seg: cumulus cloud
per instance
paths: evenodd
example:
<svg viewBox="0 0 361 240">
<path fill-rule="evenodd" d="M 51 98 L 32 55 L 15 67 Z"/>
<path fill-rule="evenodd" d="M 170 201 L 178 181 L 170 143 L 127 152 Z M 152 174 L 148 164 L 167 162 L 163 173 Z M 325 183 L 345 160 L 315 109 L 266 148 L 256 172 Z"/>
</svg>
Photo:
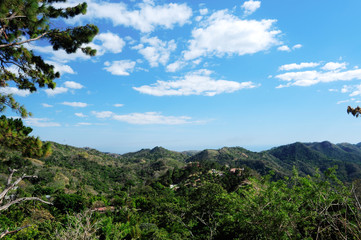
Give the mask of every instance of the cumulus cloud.
<svg viewBox="0 0 361 240">
<path fill-rule="evenodd" d="M 84 86 L 79 83 L 72 81 L 68 81 L 64 82 L 65 87 L 73 89 L 82 89 Z"/>
<path fill-rule="evenodd" d="M 297 44 L 293 46 L 292 49 L 293 50 L 297 49 L 302 48 L 302 45 L 301 44 Z"/>
<path fill-rule="evenodd" d="M 78 16 L 72 19 L 66 20 L 70 23 L 81 23 L 85 20 L 104 19 L 110 20 L 114 26 L 123 25 L 121 26 L 131 27 L 144 33 L 153 31 L 158 27 L 167 29 L 171 29 L 176 25 L 182 26 L 187 23 L 192 15 L 192 9 L 185 4 L 172 3 L 161 5 L 157 5 L 152 1 L 145 1 L 142 3 L 136 5 L 135 9 L 130 10 L 126 4 L 122 2 L 112 2 L 114 3 L 103 1 L 97 2 L 90 0 L 87 2 L 88 6 L 86 15 Z M 72 5 L 78 1 L 70 1 L 67 3 L 60 3 L 54 4 L 55 6 L 64 7 Z"/>
<path fill-rule="evenodd" d="M 288 72 L 274 76 L 283 81 L 287 82 L 287 84 L 282 84 L 277 87 L 278 88 L 293 86 L 311 86 L 320 83 L 325 83 L 339 81 L 349 81 L 357 79 L 360 80 L 361 78 L 361 69 L 357 69 L 347 70 L 342 71 L 346 64 L 346 63 L 339 64 L 335 63 L 328 63 L 319 69 L 311 70 L 312 71 Z M 287 69 L 300 69 L 291 66 Z M 340 92 L 346 92 L 345 88 Z"/>
<path fill-rule="evenodd" d="M 125 105 L 123 104 L 115 104 L 112 106 L 117 107 L 123 107 Z"/>
<path fill-rule="evenodd" d="M 104 69 L 114 75 L 125 76 L 129 76 L 130 74 L 130 72 L 132 72 L 136 64 L 136 62 L 135 61 L 127 60 L 120 60 L 120 61 L 106 62 L 103 64 L 107 67 L 104 67 Z"/>
<path fill-rule="evenodd" d="M 85 118 L 83 117 L 87 117 L 88 116 L 82 113 L 74 113 L 75 116 Z"/>
<path fill-rule="evenodd" d="M 46 103 L 42 103 L 42 106 L 48 108 L 50 108 L 54 106 Z"/>
<path fill-rule="evenodd" d="M 48 96 L 53 96 L 64 93 L 68 92 L 68 88 L 62 87 L 57 87 L 53 89 L 48 89 L 44 90 Z"/>
<path fill-rule="evenodd" d="M 179 70 L 185 66 L 187 64 L 183 61 L 179 60 L 177 61 L 176 61 L 168 65 L 167 66 L 166 68 L 167 72 L 175 72 Z"/>
<path fill-rule="evenodd" d="M 201 15 L 204 15 L 208 14 L 208 9 L 207 8 L 203 8 L 199 10 L 199 11 Z"/>
<path fill-rule="evenodd" d="M 322 68 L 322 69 L 327 71 L 331 70 L 335 70 L 346 69 L 346 64 L 345 62 L 341 63 L 337 62 L 329 62 L 325 64 Z"/>
<path fill-rule="evenodd" d="M 26 97 L 32 93 L 28 90 L 22 90 L 15 87 L 0 87 L 0 94 L 4 95 L 8 95 L 10 94 L 22 97 Z"/>
<path fill-rule="evenodd" d="M 244 2 L 242 6 L 241 7 L 244 11 L 244 15 L 248 16 L 249 15 L 253 13 L 259 8 L 260 8 L 261 4 L 261 2 L 259 1 L 255 1 L 252 0 Z"/>
<path fill-rule="evenodd" d="M 120 53 L 125 45 L 125 41 L 116 34 L 109 32 L 105 33 L 101 33 L 96 36 L 93 40 L 93 41 L 89 46 L 97 50 L 97 56 L 103 55 L 103 54 L 107 52 L 116 53 Z M 96 43 L 100 42 L 100 45 Z"/>
<path fill-rule="evenodd" d="M 281 44 L 277 37 L 281 32 L 273 28 L 273 24 L 277 21 L 268 19 L 258 21 L 256 20 L 243 20 L 230 14 L 227 10 L 222 10 L 214 13 L 204 21 L 202 21 L 199 28 L 195 28 L 192 32 L 192 38 L 189 42 L 189 47 L 184 53 L 184 59 L 189 60 L 204 56 L 214 56 L 233 55 L 233 54 L 240 55 L 251 54 L 267 50 L 273 46 Z"/>
<path fill-rule="evenodd" d="M 291 52 L 291 50 L 295 50 L 301 48 L 302 46 L 301 44 L 297 44 L 291 47 L 293 48 L 288 47 L 290 46 L 284 45 L 280 46 L 276 49 L 279 51 Z"/>
<path fill-rule="evenodd" d="M 75 107 L 79 107 L 84 108 L 82 107 L 87 107 L 88 105 L 87 103 L 79 102 L 62 102 L 64 103 L 60 103 L 67 106 Z"/>
<path fill-rule="evenodd" d="M 215 80 L 210 77 L 211 71 L 204 69 L 196 72 L 188 73 L 184 78 L 172 81 L 162 81 L 158 80 L 155 84 L 148 85 L 144 85 L 140 87 L 134 87 L 133 89 L 142 93 L 157 96 L 180 96 L 197 95 L 212 96 L 223 93 L 230 93 L 239 90 L 249 88 L 253 88 L 257 86 L 252 82 L 239 82 L 223 80 Z"/>
<path fill-rule="evenodd" d="M 62 125 L 60 124 L 55 122 L 51 122 L 48 118 L 27 118 L 22 120 L 28 125 L 36 127 L 58 127 Z"/>
<path fill-rule="evenodd" d="M 109 111 L 97 112 L 93 111 L 92 114 L 99 118 L 111 118 L 111 119 L 131 124 L 144 125 L 154 124 L 169 125 L 175 125 L 193 123 L 190 117 L 186 116 L 165 116 L 158 112 L 133 113 L 122 115 L 118 115 L 114 113 Z"/>
<path fill-rule="evenodd" d="M 60 63 L 53 61 L 48 61 L 47 59 L 46 63 L 53 65 L 55 69 L 55 71 L 59 72 L 61 74 L 76 74 L 76 72 L 68 65 L 62 64 L 64 63 Z"/>
<path fill-rule="evenodd" d="M 344 85 L 341 90 L 341 93 L 349 93 L 349 96 L 352 97 L 357 96 L 361 96 L 361 84 L 357 84 L 359 85 Z"/>
<path fill-rule="evenodd" d="M 158 67 L 160 63 L 161 64 L 164 65 L 168 62 L 170 55 L 170 53 L 176 49 L 176 45 L 174 40 L 167 41 L 163 41 L 159 39 L 156 37 L 149 38 L 145 37 L 141 37 L 141 44 L 138 45 L 133 47 L 133 49 L 137 49 L 144 57 L 149 63 L 151 67 Z"/>
<path fill-rule="evenodd" d="M 114 115 L 114 113 L 110 111 L 103 111 L 99 112 L 95 111 L 90 112 L 98 118 L 109 118 Z"/>
<path fill-rule="evenodd" d="M 290 52 L 291 50 L 287 45 L 283 45 L 277 48 L 278 51 L 283 51 Z"/>
<path fill-rule="evenodd" d="M 313 68 L 318 66 L 321 64 L 314 62 L 303 62 L 299 64 L 294 63 L 290 64 L 286 64 L 279 67 L 280 72 L 281 71 L 284 71 L 297 70 L 305 68 Z"/>
</svg>

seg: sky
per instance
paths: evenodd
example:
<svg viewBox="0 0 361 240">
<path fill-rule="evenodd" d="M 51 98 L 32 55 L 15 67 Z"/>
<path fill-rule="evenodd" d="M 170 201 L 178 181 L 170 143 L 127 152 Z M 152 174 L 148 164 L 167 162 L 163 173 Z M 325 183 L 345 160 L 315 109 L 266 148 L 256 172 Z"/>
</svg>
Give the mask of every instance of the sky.
<svg viewBox="0 0 361 240">
<path fill-rule="evenodd" d="M 63 28 L 91 23 L 99 26 L 99 33 L 89 45 L 97 50 L 97 56 L 90 57 L 78 52 L 70 55 L 61 50 L 55 52 L 47 41 L 37 41 L 26 45 L 54 66 L 61 74 L 55 89 L 39 89 L 34 94 L 11 86 L 0 89 L 1 93 L 12 93 L 18 101 L 26 106 L 33 116 L 24 120 L 27 125 L 33 128 L 33 135 L 38 136 L 43 140 L 80 147 L 92 147 L 104 152 L 123 153 L 159 146 L 178 151 L 240 146 L 255 151 L 265 150 L 275 146 L 297 142 L 311 142 L 328 140 L 334 143 L 348 142 L 355 143 L 361 142 L 361 120 L 348 115 L 346 111 L 348 105 L 356 107 L 361 101 L 361 4 L 360 0 L 328 0 L 216 1 L 207 0 L 167 1 L 155 0 L 133 1 L 107 1 L 87 0 L 88 7 L 87 14 L 70 19 L 54 21 L 51 26 Z M 57 3 L 57 7 L 72 6 L 84 1 L 71 0 L 66 3 Z M 6 116 L 17 116 L 9 110 Z"/>
</svg>

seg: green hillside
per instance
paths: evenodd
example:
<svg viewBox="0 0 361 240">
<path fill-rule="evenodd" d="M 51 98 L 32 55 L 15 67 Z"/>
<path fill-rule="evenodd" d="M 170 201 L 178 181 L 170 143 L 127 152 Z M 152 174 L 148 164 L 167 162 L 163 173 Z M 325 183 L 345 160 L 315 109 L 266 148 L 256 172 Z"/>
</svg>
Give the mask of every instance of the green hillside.
<svg viewBox="0 0 361 240">
<path fill-rule="evenodd" d="M 38 159 L 21 157 L 19 152 L 0 148 L 0 185 L 2 190 L 6 186 L 10 168 L 20 169 L 14 176 L 14 180 L 25 173 L 39 176 L 34 179 L 25 179 L 19 183 L 18 189 L 12 191 L 8 199 L 35 196 L 53 203 L 48 205 L 35 201 L 31 201 L 11 206 L 8 210 L 0 211 L 0 232 L 27 226 L 16 234 L 7 235 L 4 239 L 84 239 L 85 235 L 90 237 L 85 239 L 285 239 L 289 238 L 296 239 L 312 238 L 330 239 L 354 238 L 359 235 L 361 228 L 355 221 L 361 222 L 361 210 L 354 199 L 361 194 L 361 162 L 357 160 L 360 153 L 360 145 L 321 143 L 295 143 L 260 152 L 253 152 L 240 147 L 226 147 L 216 150 L 193 151 L 180 153 L 159 147 L 123 154 L 104 153 L 90 148 L 79 148 L 52 142 L 53 155 Z M 338 169 L 335 175 L 333 170 L 327 170 L 337 164 Z M 96 225 L 85 226 L 87 219 Z M 352 180 L 354 184 L 353 191 L 348 185 Z M 293 166 L 297 169 L 299 173 L 294 173 Z M 347 219 L 342 218 L 347 210 Z M 316 169 L 326 173 L 320 175 Z M 342 180 L 346 185 L 336 179 L 335 176 Z M 303 220 L 309 216 L 313 216 L 307 221 Z M 279 229 L 275 226 L 286 226 Z M 271 170 L 273 175 L 267 175 Z"/>
</svg>

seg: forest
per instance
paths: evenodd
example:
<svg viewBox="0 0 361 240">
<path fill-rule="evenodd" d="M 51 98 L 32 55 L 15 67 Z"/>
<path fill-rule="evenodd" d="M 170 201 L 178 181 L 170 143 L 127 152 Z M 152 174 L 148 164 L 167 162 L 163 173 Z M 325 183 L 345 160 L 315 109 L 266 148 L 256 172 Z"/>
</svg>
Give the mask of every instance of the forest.
<svg viewBox="0 0 361 240">
<path fill-rule="evenodd" d="M 2 203 L 25 197 L 37 197 L 51 204 L 43 203 L 39 201 L 28 201 L 16 204 L 1 212 L 0 219 L 1 232 L 23 229 L 12 234 L 7 234 L 4 239 L 247 239 L 360 239 L 361 206 L 359 200 L 361 195 L 360 172 L 350 173 L 344 166 L 351 164 L 358 166 L 357 160 L 347 161 L 341 158 L 353 153 L 342 150 L 343 145 L 358 151 L 358 145 L 345 144 L 338 146 L 328 142 L 318 143 L 297 143 L 283 146 L 259 153 L 240 148 L 224 148 L 217 150 L 207 150 L 196 152 L 174 152 L 160 147 L 124 154 L 103 153 L 91 148 L 78 148 L 50 142 L 53 153 L 49 156 L 38 158 L 21 157 L 22 152 L 1 148 L 1 186 L 5 187 L 9 174 L 9 169 L 19 169 L 13 175 L 14 180 L 25 173 L 38 178 L 27 178 L 20 182 L 17 188 L 10 191 Z M 339 149 L 338 157 L 327 157 L 325 149 L 316 147 L 327 146 L 329 154 L 334 152 L 329 149 Z M 290 168 L 282 167 L 281 162 L 287 164 Z M 313 157 L 311 162 L 307 160 L 311 153 Z M 325 165 L 326 158 L 331 165 Z M 271 157 L 275 162 L 270 164 Z M 294 145 L 298 146 L 295 152 Z M 314 158 L 316 154 L 320 159 Z"/>
</svg>

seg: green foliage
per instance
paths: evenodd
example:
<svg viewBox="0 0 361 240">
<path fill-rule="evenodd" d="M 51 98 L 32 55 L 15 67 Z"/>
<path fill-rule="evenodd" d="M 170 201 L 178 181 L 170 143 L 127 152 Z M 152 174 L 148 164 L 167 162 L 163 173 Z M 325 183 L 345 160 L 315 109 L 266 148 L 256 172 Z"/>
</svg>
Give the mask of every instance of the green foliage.
<svg viewBox="0 0 361 240">
<path fill-rule="evenodd" d="M 53 22 L 58 18 L 70 18 L 86 12 L 87 4 L 83 3 L 76 6 L 63 9 L 54 8 L 51 3 L 55 1 L 28 0 L 14 0 L 3 2 L 0 7 L 0 19 L 1 23 L 0 30 L 0 87 L 8 87 L 10 83 L 21 89 L 33 92 L 40 88 L 46 87 L 51 88 L 55 87 L 55 79 L 60 77 L 59 72 L 55 72 L 54 66 L 45 63 L 42 57 L 35 55 L 33 51 L 29 49 L 23 44 L 41 39 L 45 39 L 52 45 L 54 50 L 64 49 L 68 53 L 73 53 L 80 49 L 86 54 L 94 56 L 96 51 L 88 47 L 84 47 L 83 44 L 89 43 L 98 32 L 98 28 L 90 24 L 73 28 L 61 29 L 57 28 Z M 28 114 L 24 107 L 19 105 L 11 95 L 0 94 L 0 112 L 4 110 L 6 106 L 18 112 L 22 117 L 26 117 Z M 10 71 L 9 67 L 16 67 L 16 72 Z M 67 0 L 57 0 L 64 3 Z"/>
<path fill-rule="evenodd" d="M 59 194 L 55 199 L 53 203 L 55 207 L 61 211 L 62 213 L 66 213 L 71 212 L 69 213 L 76 212 L 80 212 L 84 210 L 86 205 L 86 199 L 83 197 L 79 195 L 75 194 Z"/>
<path fill-rule="evenodd" d="M 40 175 L 37 181 L 25 182 L 23 187 L 17 191 L 18 196 L 37 195 L 49 195 L 55 206 L 30 205 L 18 205 L 0 215 L 0 225 L 4 228 L 15 229 L 28 223 L 31 218 L 34 226 L 27 234 L 20 232 L 11 236 L 12 239 L 69 239 L 76 233 L 91 233 L 91 239 L 218 239 L 359 239 L 361 228 L 360 182 L 355 181 L 354 189 L 337 179 L 336 169 L 330 169 L 321 174 L 314 169 L 315 176 L 305 176 L 303 172 L 291 168 L 291 177 L 275 177 L 276 171 L 269 175 L 263 177 L 246 167 L 242 170 L 231 172 L 229 166 L 205 159 L 185 165 L 181 156 L 163 149 L 149 150 L 124 155 L 106 154 L 87 148 L 78 148 L 52 143 L 54 152 L 52 156 L 39 160 L 29 159 L 25 161 L 19 154 L 6 153 L 0 171 L 5 172 L 9 165 L 15 166 L 16 162 L 26 165 L 28 170 Z M 317 147 L 313 144 L 302 146 L 295 152 L 297 161 L 317 164 L 319 160 L 308 161 L 307 154 L 302 155 L 304 147 L 306 152 Z M 292 163 L 292 148 L 288 148 L 289 157 L 283 161 Z M 237 151 L 222 149 L 223 153 L 236 155 Z M 91 218 L 83 218 L 92 211 Z M 318 156 L 313 149 L 310 154 L 314 156 Z M 100 210 L 104 205 L 108 207 L 106 211 Z M 157 172 L 158 178 L 152 171 Z M 169 154 L 173 154 L 173 160 Z"/>
<path fill-rule="evenodd" d="M 0 118 L 0 144 L 8 148 L 16 150 L 21 152 L 23 156 L 28 157 L 40 157 L 47 156 L 51 154 L 51 148 L 50 143 L 43 144 L 43 142 L 38 138 L 28 136 L 33 130 L 29 127 L 24 126 L 22 120 L 20 119 L 6 118 L 3 114 Z"/>
</svg>

